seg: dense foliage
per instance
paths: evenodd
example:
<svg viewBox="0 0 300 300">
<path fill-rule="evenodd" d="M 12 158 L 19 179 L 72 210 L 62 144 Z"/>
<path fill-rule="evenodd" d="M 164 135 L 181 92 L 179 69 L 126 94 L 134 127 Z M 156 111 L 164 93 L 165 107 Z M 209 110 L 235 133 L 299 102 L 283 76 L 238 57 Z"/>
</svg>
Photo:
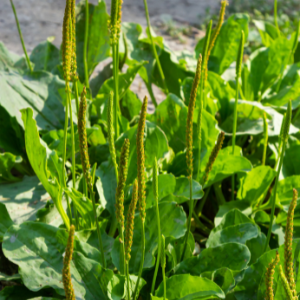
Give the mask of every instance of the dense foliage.
<svg viewBox="0 0 300 300">
<path fill-rule="evenodd" d="M 25 58 L 10 52 L 0 41 L 0 238 L 2 249 L 0 260 L 1 299 L 15 300 L 20 299 L 161 299 L 296 299 L 300 289 L 299 257 L 300 237 L 300 208 L 297 204 L 300 187 L 300 68 L 299 23 L 296 31 L 286 36 L 287 30 L 281 31 L 275 16 L 275 23 L 252 19 L 245 13 L 236 13 L 223 21 L 227 2 L 222 0 L 219 20 L 208 25 L 205 37 L 198 42 L 194 53 L 173 51 L 149 26 L 145 31 L 139 24 L 121 22 L 122 1 L 113 1 L 111 15 L 107 14 L 105 1 L 101 0 L 95 6 L 82 0 L 75 9 L 75 0 L 66 0 L 62 46 L 59 50 L 48 40 L 40 44 L 28 56 L 24 44 Z M 138 74 L 146 85 L 150 98 L 141 99 L 129 88 Z M 262 39 L 259 47 L 248 42 L 249 24 L 254 26 Z M 158 104 L 152 89 L 155 84 L 167 97 Z M 99 74 L 91 76 L 97 65 L 109 57 L 113 57 Z M 154 113 L 146 113 L 150 105 Z M 245 46 L 251 54 L 244 54 Z"/>
</svg>

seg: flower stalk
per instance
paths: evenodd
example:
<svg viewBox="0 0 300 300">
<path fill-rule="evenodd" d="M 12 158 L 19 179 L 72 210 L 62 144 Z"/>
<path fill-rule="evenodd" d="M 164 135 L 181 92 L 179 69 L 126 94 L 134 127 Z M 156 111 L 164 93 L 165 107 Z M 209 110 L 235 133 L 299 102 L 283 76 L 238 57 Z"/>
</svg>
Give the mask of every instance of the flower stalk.
<svg viewBox="0 0 300 300">
<path fill-rule="evenodd" d="M 273 190 L 273 196 L 271 200 L 272 207 L 271 212 L 269 227 L 264 252 L 266 252 L 268 247 L 271 235 L 274 216 L 275 210 L 276 196 L 279 177 L 283 162 L 283 158 L 285 151 L 286 146 L 289 136 L 289 132 L 291 121 L 292 112 L 291 101 L 289 101 L 287 111 L 283 120 L 282 128 L 281 133 L 280 140 L 282 144 L 282 148 L 279 161 L 279 165 L 277 171 L 277 173 Z"/>
<path fill-rule="evenodd" d="M 198 87 L 200 82 L 201 74 L 202 57 L 203 56 L 199 55 L 195 77 L 193 83 L 189 101 L 187 121 L 186 130 L 186 158 L 190 187 L 189 213 L 187 227 L 187 231 L 185 235 L 184 242 L 183 250 L 181 260 L 183 259 L 186 251 L 189 233 L 191 226 L 191 220 L 194 206 L 193 201 L 192 193 L 193 171 L 193 122 L 194 112 L 197 95 Z"/>
<path fill-rule="evenodd" d="M 92 177 L 90 173 L 90 165 L 88 151 L 87 137 L 86 128 L 86 111 L 87 107 L 86 92 L 85 86 L 81 95 L 81 99 L 79 108 L 78 121 L 79 144 L 80 146 L 81 161 L 83 172 L 88 189 L 92 199 L 93 206 L 93 210 L 96 226 L 98 238 L 100 253 L 101 251 L 102 265 L 106 269 L 106 260 L 105 260 L 103 244 L 100 229 L 96 211 L 95 195 L 93 189 L 93 184 Z"/>
<path fill-rule="evenodd" d="M 116 197 L 115 195 L 116 203 L 116 219 L 118 220 L 119 230 L 120 253 L 120 271 L 122 275 L 125 275 L 125 259 L 124 236 L 124 190 L 126 183 L 128 171 L 128 161 L 130 144 L 129 139 L 125 139 L 121 151 L 120 159 L 119 164 L 119 179 L 116 191 Z"/>
<path fill-rule="evenodd" d="M 16 23 L 19 35 L 23 50 L 24 54 L 26 59 L 27 65 L 31 73 L 33 72 L 33 69 L 29 58 L 25 44 L 22 33 L 19 22 L 16 10 L 14 5 L 13 0 L 10 0 L 12 9 L 13 11 Z"/>
<path fill-rule="evenodd" d="M 281 281 L 283 285 L 285 292 L 286 292 L 287 300 L 294 300 L 298 299 L 297 295 L 294 296 L 293 292 L 290 287 L 289 283 L 286 277 L 285 276 L 284 272 L 281 265 L 280 264 L 279 269 Z"/>
<path fill-rule="evenodd" d="M 72 259 L 74 243 L 74 238 L 75 228 L 73 225 L 70 227 L 68 239 L 63 262 L 63 267 L 62 274 L 63 284 L 65 292 L 66 300 L 75 300 L 75 294 L 74 289 L 72 284 L 70 266 Z"/>
<path fill-rule="evenodd" d="M 165 238 L 163 234 L 161 237 L 162 244 L 162 248 L 161 263 L 163 279 L 164 292 L 162 293 L 164 294 L 163 299 L 166 300 L 167 296 L 166 298 L 166 289 L 167 291 L 166 284 L 166 280 L 165 271 L 166 265 L 165 248 Z"/>
<path fill-rule="evenodd" d="M 265 112 L 263 116 L 264 130 L 264 145 L 262 161 L 262 165 L 264 166 L 266 162 L 266 156 L 268 144 L 268 124 L 266 114 Z"/>
<path fill-rule="evenodd" d="M 241 36 L 237 60 L 236 69 L 236 92 L 235 96 L 234 115 L 233 126 L 232 147 L 232 155 L 234 155 L 236 140 L 237 120 L 237 110 L 239 93 L 241 72 L 243 59 L 244 47 L 244 31 L 242 31 Z M 235 182 L 235 176 L 233 173 L 232 177 L 231 188 L 231 196 L 232 200 L 234 200 Z"/>
<path fill-rule="evenodd" d="M 160 218 L 158 200 L 158 172 L 157 159 L 155 158 L 153 165 L 153 180 L 152 185 L 153 189 L 153 193 L 155 200 L 156 213 L 157 225 L 158 246 L 158 251 L 155 269 L 152 283 L 151 292 L 153 295 L 154 293 L 156 280 L 158 272 L 159 264 L 160 264 L 161 248 L 161 233 Z"/>
<path fill-rule="evenodd" d="M 146 214 L 145 209 L 146 211 L 145 194 L 145 161 L 144 138 L 146 118 L 146 115 L 148 102 L 148 98 L 145 97 L 142 105 L 140 117 L 137 130 L 137 164 L 138 172 L 137 170 L 138 186 L 138 195 L 139 209 L 141 220 L 142 225 L 141 240 L 141 251 L 142 255 L 138 275 L 138 277 L 133 297 L 133 300 L 136 300 L 137 296 L 137 291 L 142 273 L 144 263 L 145 253 L 145 222 Z"/>
</svg>

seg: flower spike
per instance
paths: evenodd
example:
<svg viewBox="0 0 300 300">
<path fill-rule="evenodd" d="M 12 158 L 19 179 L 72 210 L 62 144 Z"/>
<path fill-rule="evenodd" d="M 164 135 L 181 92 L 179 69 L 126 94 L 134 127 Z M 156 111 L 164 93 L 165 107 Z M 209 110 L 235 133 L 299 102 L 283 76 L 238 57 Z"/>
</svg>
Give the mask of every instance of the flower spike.
<svg viewBox="0 0 300 300">
<path fill-rule="evenodd" d="M 126 183 L 128 171 L 128 161 L 130 144 L 129 139 L 125 139 L 121 151 L 119 166 L 119 178 L 117 187 L 116 192 L 116 217 L 122 230 L 124 229 L 124 188 Z"/>
<path fill-rule="evenodd" d="M 287 300 L 294 300 L 298 299 L 297 294 L 294 298 L 293 292 L 290 288 L 290 286 L 285 276 L 281 265 L 280 264 L 279 268 L 281 280 L 284 287 L 285 293 L 286 291 Z"/>
<path fill-rule="evenodd" d="M 70 264 L 72 260 L 74 242 L 74 238 L 75 228 L 73 224 L 70 228 L 69 233 L 68 242 L 66 247 L 65 254 L 63 262 L 63 270 L 62 272 L 63 282 L 66 298 L 68 300 L 75 300 L 75 295 L 72 283 L 71 277 Z"/>
<path fill-rule="evenodd" d="M 205 173 L 203 177 L 202 183 L 204 187 L 204 183 L 205 184 L 212 169 L 214 163 L 218 155 L 218 154 L 222 147 L 225 136 L 225 132 L 221 132 L 218 137 L 217 142 L 213 149 L 209 158 L 209 160 L 206 166 Z"/>
<path fill-rule="evenodd" d="M 188 109 L 187 123 L 186 130 L 186 146 L 187 144 L 186 156 L 188 171 L 189 176 L 192 176 L 193 172 L 193 121 L 194 111 L 197 94 L 198 87 L 200 82 L 201 75 L 201 71 L 202 57 L 200 53 L 198 61 L 196 72 L 192 87 Z"/>
<path fill-rule="evenodd" d="M 290 288 L 295 295 L 296 295 L 296 286 L 294 277 L 293 260 L 292 252 L 293 238 L 293 227 L 294 211 L 297 205 L 298 193 L 296 189 L 293 189 L 293 197 L 289 207 L 287 218 L 287 221 L 285 233 L 284 253 L 285 261 L 285 275 L 289 284 Z"/>
<path fill-rule="evenodd" d="M 90 173 L 90 165 L 88 151 L 87 137 L 86 128 L 86 113 L 87 107 L 86 92 L 86 88 L 84 87 L 82 92 L 78 115 L 78 125 L 79 141 L 82 167 L 83 169 L 83 173 L 85 177 L 89 191 L 93 190 L 92 189 L 92 179 Z"/>
<path fill-rule="evenodd" d="M 265 275 L 266 291 L 266 300 L 273 300 L 274 298 L 273 288 L 273 284 L 274 278 L 275 268 L 278 263 L 280 259 L 279 254 L 277 251 L 275 259 L 272 260 L 268 267 Z"/>
<path fill-rule="evenodd" d="M 146 97 L 145 96 L 141 110 L 140 118 L 139 120 L 137 132 L 137 152 L 138 184 L 138 189 L 139 207 L 141 218 L 144 223 L 145 220 L 146 213 L 145 210 L 146 206 L 145 201 L 145 162 L 144 139 L 145 126 L 146 118 L 146 114 L 147 110 L 148 98 Z"/>
<path fill-rule="evenodd" d="M 132 200 L 131 200 L 127 215 L 126 225 L 125 234 L 125 258 L 127 263 L 129 263 L 131 257 L 130 252 L 131 254 L 131 248 L 133 241 L 134 220 L 135 211 L 138 198 L 138 184 L 137 180 L 135 180 L 133 185 L 133 189 Z"/>
</svg>

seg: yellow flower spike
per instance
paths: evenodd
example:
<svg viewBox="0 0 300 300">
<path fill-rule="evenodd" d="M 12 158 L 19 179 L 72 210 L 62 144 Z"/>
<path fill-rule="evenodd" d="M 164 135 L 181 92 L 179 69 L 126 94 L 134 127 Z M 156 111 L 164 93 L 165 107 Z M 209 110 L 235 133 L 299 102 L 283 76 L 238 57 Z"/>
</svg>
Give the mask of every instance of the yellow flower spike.
<svg viewBox="0 0 300 300">
<path fill-rule="evenodd" d="M 71 25 L 72 43 L 72 52 L 71 71 L 71 76 L 73 80 L 77 80 L 78 76 L 77 75 L 77 65 L 76 46 L 76 20 L 75 7 L 76 5 L 75 0 L 71 0 Z"/>
<path fill-rule="evenodd" d="M 146 119 L 146 115 L 147 109 L 148 99 L 149 98 L 145 97 L 142 105 L 140 117 L 138 125 L 137 134 L 137 152 L 138 184 L 138 189 L 139 209 L 142 221 L 144 222 L 145 220 L 146 215 L 145 208 L 146 204 L 145 203 L 145 162 L 144 139 L 145 125 Z"/>
<path fill-rule="evenodd" d="M 284 253 L 285 263 L 285 275 L 288 282 L 291 290 L 294 294 L 295 297 L 297 295 L 296 290 L 296 286 L 294 277 L 293 258 L 292 252 L 293 240 L 293 227 L 294 211 L 297 205 L 298 193 L 296 189 L 293 189 L 293 197 L 289 207 L 287 218 L 287 221 L 285 233 Z"/>
<path fill-rule="evenodd" d="M 205 173 L 203 177 L 202 182 L 203 186 L 204 186 L 212 169 L 214 163 L 218 155 L 218 154 L 222 147 L 225 136 L 225 132 L 221 132 L 218 137 L 217 142 L 212 151 L 210 155 L 209 160 L 206 166 Z"/>
<path fill-rule="evenodd" d="M 274 299 L 273 284 L 274 278 L 275 268 L 278 263 L 280 259 L 279 254 L 277 251 L 275 259 L 273 259 L 269 265 L 265 274 L 266 293 L 266 300 L 272 300 Z"/>
<path fill-rule="evenodd" d="M 288 282 L 287 278 L 286 278 L 283 270 L 281 265 L 279 266 L 281 281 L 284 287 L 285 293 L 286 291 L 287 300 L 294 300 L 298 299 L 297 295 L 295 295 L 294 297 L 293 292 L 290 288 L 289 282 Z"/>
<path fill-rule="evenodd" d="M 133 189 L 132 200 L 131 200 L 127 215 L 126 225 L 125 234 L 125 258 L 127 263 L 129 263 L 131 256 L 130 254 L 133 241 L 134 220 L 135 211 L 138 198 L 138 184 L 137 180 L 135 180 L 133 185 Z"/>
<path fill-rule="evenodd" d="M 196 72 L 191 91 L 188 109 L 187 123 L 186 130 L 186 145 L 187 149 L 186 152 L 186 156 L 188 171 L 189 176 L 192 176 L 193 172 L 193 119 L 196 100 L 198 87 L 200 82 L 201 75 L 201 71 L 202 57 L 200 53 L 198 61 Z"/>
<path fill-rule="evenodd" d="M 93 190 L 92 189 L 92 179 L 90 173 L 90 165 L 88 151 L 87 135 L 86 130 L 86 113 L 87 107 L 86 92 L 86 88 L 84 87 L 82 92 L 78 115 L 78 124 L 79 142 L 80 148 L 81 160 L 83 171 L 84 176 L 86 180 L 89 191 Z"/>
<path fill-rule="evenodd" d="M 128 171 L 128 161 L 130 145 L 129 139 L 125 139 L 121 151 L 120 159 L 119 164 L 119 178 L 115 196 L 116 202 L 115 206 L 116 208 L 116 216 L 122 231 L 124 228 L 124 188 L 126 183 Z"/>
<path fill-rule="evenodd" d="M 70 264 L 72 260 L 73 251 L 74 243 L 74 238 L 75 228 L 73 224 L 70 228 L 69 233 L 68 242 L 66 247 L 65 254 L 63 262 L 62 278 L 66 297 L 66 300 L 75 300 L 75 295 L 72 283 L 71 277 Z"/>
</svg>

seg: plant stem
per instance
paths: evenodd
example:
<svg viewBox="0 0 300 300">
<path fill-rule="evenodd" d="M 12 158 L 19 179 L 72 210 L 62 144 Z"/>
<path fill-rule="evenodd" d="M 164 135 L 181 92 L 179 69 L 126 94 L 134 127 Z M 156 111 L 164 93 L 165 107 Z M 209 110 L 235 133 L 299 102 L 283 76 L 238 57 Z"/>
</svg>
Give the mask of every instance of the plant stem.
<svg viewBox="0 0 300 300">
<path fill-rule="evenodd" d="M 114 126 L 115 138 L 116 140 L 119 136 L 118 120 L 119 102 L 119 95 L 118 78 L 119 74 L 118 61 L 118 52 L 117 50 L 119 46 L 118 42 L 117 44 L 113 44 L 112 48 L 113 54 L 113 68 L 114 88 L 114 106 L 113 104 L 114 112 L 113 118 L 114 120 Z"/>
<path fill-rule="evenodd" d="M 127 281 L 126 279 L 127 283 L 127 297 L 128 299 L 126 300 L 130 300 L 130 283 L 129 268 L 129 264 L 130 263 L 126 262 L 126 267 L 125 265 L 126 269 L 126 275 Z"/>
<path fill-rule="evenodd" d="M 157 167 L 157 161 L 155 158 L 155 165 L 152 171 L 157 173 L 153 175 L 153 190 L 155 199 L 156 211 L 157 226 L 158 242 L 158 251 L 156 263 L 155 270 L 152 283 L 151 293 L 153 294 L 154 292 L 157 275 L 160 262 L 161 248 L 161 233 L 160 218 L 158 200 L 158 186 Z"/>
<path fill-rule="evenodd" d="M 73 81 L 74 89 L 75 93 L 76 109 L 77 116 L 78 118 L 79 106 L 79 97 L 78 88 L 78 84 L 77 79 Z"/>
<path fill-rule="evenodd" d="M 236 142 L 236 138 L 237 120 L 237 109 L 239 93 L 240 85 L 241 70 L 243 58 L 244 46 L 244 31 L 242 31 L 241 37 L 238 54 L 237 60 L 236 73 L 236 92 L 235 96 L 234 115 L 233 127 L 232 146 L 232 155 L 234 155 L 235 146 Z M 235 174 L 233 174 L 232 179 L 231 186 L 232 190 L 231 195 L 231 199 L 234 200 L 235 180 Z"/>
<path fill-rule="evenodd" d="M 88 0 L 85 0 L 85 27 L 84 46 L 83 50 L 84 62 L 84 66 L 85 80 L 85 84 L 91 95 L 91 93 L 89 83 L 89 75 L 88 70 L 87 53 L 88 41 L 89 27 L 89 7 Z"/>
<path fill-rule="evenodd" d="M 266 162 L 266 157 L 268 142 L 268 126 L 266 114 L 264 113 L 263 119 L 264 123 L 264 145 L 262 161 L 262 165 L 264 166 Z"/>
<path fill-rule="evenodd" d="M 278 34 L 279 37 L 280 35 L 280 31 L 278 23 L 278 13 L 277 4 L 277 0 L 274 0 L 274 20 L 275 26 L 277 30 Z"/>
<path fill-rule="evenodd" d="M 72 105 L 70 100 L 69 102 L 70 120 L 71 127 L 71 131 L 72 149 L 72 180 L 73 188 L 76 189 L 76 173 L 75 166 L 76 168 L 75 151 L 75 140 L 74 127 L 72 113 Z M 76 226 L 75 226 L 78 231 L 79 228 L 79 221 L 77 209 L 76 210 L 75 205 L 73 205 L 74 212 L 75 218 L 75 222 Z"/>
<path fill-rule="evenodd" d="M 193 212 L 194 206 L 192 194 L 192 184 L 193 180 L 191 175 L 189 179 L 190 189 L 190 196 L 189 207 L 189 211 L 188 222 L 187 229 L 184 240 L 183 252 L 182 253 L 180 262 L 181 261 L 185 258 L 184 257 L 187 247 L 188 239 L 191 226 L 191 220 Z"/>
<path fill-rule="evenodd" d="M 216 196 L 217 201 L 219 205 L 223 205 L 226 204 L 226 201 L 221 189 L 221 182 L 218 182 L 213 185 Z"/>
<path fill-rule="evenodd" d="M 164 294 L 164 300 L 166 300 L 166 282 L 165 269 L 166 265 L 165 252 L 165 239 L 164 235 L 161 236 L 162 242 L 162 257 L 161 261 L 162 271 L 163 278 Z"/>
<path fill-rule="evenodd" d="M 141 219 L 142 224 L 142 228 L 141 245 L 141 249 L 142 255 L 140 264 L 139 268 L 138 277 L 136 284 L 135 289 L 133 296 L 133 300 L 136 300 L 138 295 L 137 296 L 137 292 L 139 284 L 140 279 L 142 274 L 144 262 L 145 252 L 145 230 L 144 221 L 145 220 Z"/>
<path fill-rule="evenodd" d="M 62 172 L 61 175 L 62 181 L 64 185 L 65 189 L 66 187 L 65 168 L 66 160 L 66 155 L 67 139 L 68 121 L 68 114 L 70 98 L 70 94 L 68 90 L 67 93 L 67 102 L 65 108 L 65 120 L 64 129 L 63 154 Z M 70 223 L 72 226 L 72 212 L 68 196 L 66 194 L 66 196 L 68 211 L 70 219 Z"/>
<path fill-rule="evenodd" d="M 120 243 L 121 244 L 120 247 L 120 271 L 121 275 L 126 275 L 125 256 L 124 238 L 124 232 L 120 225 L 119 227 L 119 231 Z"/>
<path fill-rule="evenodd" d="M 16 24 L 18 29 L 19 35 L 23 49 L 26 59 L 28 67 L 30 70 L 30 72 L 33 72 L 32 66 L 27 52 L 23 37 L 19 22 L 17 15 L 17 13 L 14 5 L 13 0 L 10 0 L 13 11 L 15 18 Z"/>
<path fill-rule="evenodd" d="M 101 253 L 102 263 L 103 268 L 106 268 L 106 262 L 104 252 L 103 244 L 100 230 L 99 223 L 97 218 L 96 207 L 95 199 L 95 195 L 93 191 L 94 190 L 90 190 L 90 194 L 92 199 L 93 207 L 94 216 L 96 224 L 97 233 L 98 237 L 99 247 Z"/>
<path fill-rule="evenodd" d="M 165 91 L 166 94 L 168 94 L 168 90 L 165 78 L 158 55 L 156 49 L 153 37 L 151 31 L 151 27 L 149 14 L 147 0 L 144 0 L 145 12 L 149 34 L 150 39 L 152 47 L 153 54 L 155 58 L 159 72 Z M 157 107 L 157 103 L 154 103 L 155 107 Z"/>
</svg>

